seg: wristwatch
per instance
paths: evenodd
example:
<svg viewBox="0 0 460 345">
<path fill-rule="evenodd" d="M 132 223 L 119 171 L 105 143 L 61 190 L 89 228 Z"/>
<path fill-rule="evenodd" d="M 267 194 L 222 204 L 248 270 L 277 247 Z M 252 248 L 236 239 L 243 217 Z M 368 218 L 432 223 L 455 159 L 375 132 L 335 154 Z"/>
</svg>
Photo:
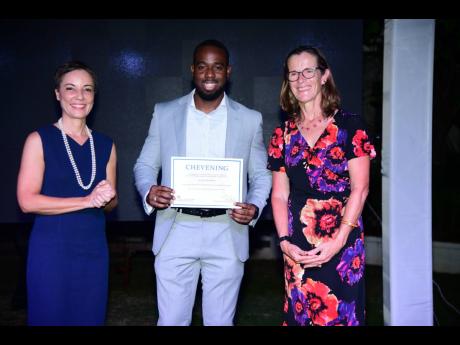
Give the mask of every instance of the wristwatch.
<svg viewBox="0 0 460 345">
<path fill-rule="evenodd" d="M 278 245 L 282 244 L 281 243 L 281 242 L 286 241 L 290 242 L 291 241 L 291 237 L 289 236 L 283 236 L 279 237 L 278 241 Z"/>
</svg>

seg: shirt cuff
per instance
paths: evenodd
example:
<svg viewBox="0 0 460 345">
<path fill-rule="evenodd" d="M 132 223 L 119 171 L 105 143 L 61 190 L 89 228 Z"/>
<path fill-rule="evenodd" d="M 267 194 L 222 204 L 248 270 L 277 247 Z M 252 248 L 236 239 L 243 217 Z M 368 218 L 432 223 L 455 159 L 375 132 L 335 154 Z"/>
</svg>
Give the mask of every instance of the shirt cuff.
<svg viewBox="0 0 460 345">
<path fill-rule="evenodd" d="M 254 227 L 258 220 L 261 214 L 260 207 L 253 203 L 250 204 L 254 204 L 252 205 L 256 206 L 257 217 L 251 220 L 248 225 Z"/>
<path fill-rule="evenodd" d="M 148 204 L 146 200 L 148 195 L 150 191 L 150 188 L 144 196 L 143 199 L 143 203 L 144 209 L 147 215 L 151 215 L 154 210 L 154 208 L 150 205 Z"/>
</svg>

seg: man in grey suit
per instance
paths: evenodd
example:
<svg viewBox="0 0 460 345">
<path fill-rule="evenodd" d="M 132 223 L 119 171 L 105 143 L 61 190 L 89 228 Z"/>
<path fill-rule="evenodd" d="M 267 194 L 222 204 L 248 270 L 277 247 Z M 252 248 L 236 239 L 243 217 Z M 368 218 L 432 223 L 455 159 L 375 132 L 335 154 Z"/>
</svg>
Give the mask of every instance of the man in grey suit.
<svg viewBox="0 0 460 345">
<path fill-rule="evenodd" d="M 156 104 L 148 135 L 134 168 L 136 186 L 141 196 L 147 215 L 157 209 L 153 243 L 159 315 L 158 325 L 190 325 L 199 276 L 202 275 L 202 309 L 204 325 L 232 325 L 245 263 L 249 256 L 248 225 L 254 225 L 267 201 L 271 187 L 271 173 L 266 168 L 267 156 L 262 134 L 262 115 L 234 101 L 226 95 L 225 88 L 231 72 L 228 50 L 220 41 L 208 40 L 199 44 L 195 49 L 191 69 L 195 89 L 187 95 L 169 102 Z M 234 203 L 239 208 L 227 209 L 170 208 L 175 193 L 171 188 L 171 156 L 192 157 L 243 158 L 243 202 Z M 160 169 L 162 173 L 161 184 L 156 184 Z"/>
</svg>

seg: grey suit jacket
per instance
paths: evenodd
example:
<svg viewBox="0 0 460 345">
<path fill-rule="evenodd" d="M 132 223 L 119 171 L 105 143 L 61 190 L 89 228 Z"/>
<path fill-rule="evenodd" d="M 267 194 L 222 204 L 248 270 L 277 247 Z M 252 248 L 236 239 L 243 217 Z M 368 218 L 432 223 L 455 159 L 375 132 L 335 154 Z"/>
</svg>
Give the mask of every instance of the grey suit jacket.
<svg viewBox="0 0 460 345">
<path fill-rule="evenodd" d="M 190 103 L 193 91 L 189 95 L 167 102 L 156 104 L 150 126 L 148 135 L 134 167 L 135 184 L 142 198 L 147 194 L 152 185 L 156 185 L 159 172 L 162 171 L 161 185 L 171 187 L 171 156 L 186 156 L 186 121 L 187 107 Z M 271 172 L 266 168 L 267 160 L 267 155 L 263 140 L 262 129 L 262 117 L 260 113 L 250 109 L 226 97 L 227 101 L 227 126 L 225 152 L 225 158 L 243 158 L 243 201 L 257 205 L 259 209 L 259 216 L 266 203 L 271 187 Z M 153 243 L 153 254 L 158 254 L 174 222 L 177 212 L 173 207 L 162 210 L 158 210 L 156 218 Z M 249 256 L 249 249 L 248 226 L 240 224 L 232 220 L 231 230 L 234 247 L 240 260 L 245 261 Z"/>
</svg>

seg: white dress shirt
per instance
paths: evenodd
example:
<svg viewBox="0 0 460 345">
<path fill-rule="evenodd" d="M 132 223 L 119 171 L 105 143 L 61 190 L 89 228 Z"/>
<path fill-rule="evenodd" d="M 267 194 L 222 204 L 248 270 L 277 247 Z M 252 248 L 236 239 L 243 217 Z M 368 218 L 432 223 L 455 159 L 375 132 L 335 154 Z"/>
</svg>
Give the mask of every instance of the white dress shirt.
<svg viewBox="0 0 460 345">
<path fill-rule="evenodd" d="M 218 107 L 209 113 L 206 113 L 197 109 L 194 100 L 195 89 L 191 95 L 190 102 L 187 108 L 186 121 L 186 157 L 199 157 L 225 158 L 225 150 L 227 123 L 227 114 L 226 95 L 225 93 Z M 143 204 L 145 210 L 147 214 L 151 214 L 154 209 L 151 205 L 146 202 L 149 190 L 144 197 Z"/>
<path fill-rule="evenodd" d="M 190 104 L 187 108 L 186 139 L 186 157 L 193 157 L 225 158 L 225 143 L 227 124 L 227 114 L 226 97 L 225 93 L 221 102 L 217 108 L 209 113 L 206 113 L 196 108 L 193 95 L 195 94 L 195 89 L 192 95 Z"/>
</svg>

